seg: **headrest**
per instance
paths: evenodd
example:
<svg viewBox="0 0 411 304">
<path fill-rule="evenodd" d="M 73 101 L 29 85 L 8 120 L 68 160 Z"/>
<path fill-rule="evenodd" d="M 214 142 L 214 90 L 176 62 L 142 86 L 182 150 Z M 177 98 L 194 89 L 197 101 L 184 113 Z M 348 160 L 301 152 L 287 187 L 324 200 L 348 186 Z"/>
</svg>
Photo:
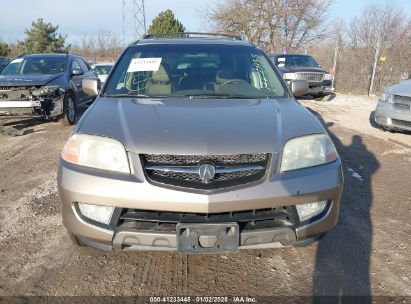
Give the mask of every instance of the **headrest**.
<svg viewBox="0 0 411 304">
<path fill-rule="evenodd" d="M 170 80 L 169 76 L 166 70 L 162 64 L 161 63 L 158 70 L 153 72 L 151 81 L 154 83 L 159 82 L 169 82 Z"/>
</svg>

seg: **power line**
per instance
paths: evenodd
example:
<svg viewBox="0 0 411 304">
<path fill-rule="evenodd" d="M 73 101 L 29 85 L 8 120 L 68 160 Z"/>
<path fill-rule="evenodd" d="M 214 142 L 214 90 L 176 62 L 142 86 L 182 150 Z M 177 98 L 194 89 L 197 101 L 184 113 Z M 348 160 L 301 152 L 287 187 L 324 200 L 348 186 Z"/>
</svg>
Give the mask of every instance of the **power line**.
<svg viewBox="0 0 411 304">
<path fill-rule="evenodd" d="M 138 40 L 146 34 L 146 26 L 145 9 L 144 0 L 122 0 L 122 25 L 123 43 L 125 46 L 128 42 Z"/>
</svg>

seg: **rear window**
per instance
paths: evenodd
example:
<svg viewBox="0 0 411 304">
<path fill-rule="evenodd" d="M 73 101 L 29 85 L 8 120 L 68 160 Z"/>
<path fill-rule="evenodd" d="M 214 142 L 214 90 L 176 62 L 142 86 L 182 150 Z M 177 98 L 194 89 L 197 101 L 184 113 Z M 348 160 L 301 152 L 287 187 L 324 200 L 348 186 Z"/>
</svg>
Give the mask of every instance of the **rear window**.
<svg viewBox="0 0 411 304">
<path fill-rule="evenodd" d="M 286 92 L 281 79 L 263 52 L 253 47 L 245 46 L 215 45 L 180 45 L 162 44 L 160 45 L 143 45 L 130 47 L 121 58 L 110 78 L 105 91 L 106 96 L 119 96 L 172 97 L 206 96 L 233 95 L 254 98 L 261 98 L 285 96 Z"/>
</svg>

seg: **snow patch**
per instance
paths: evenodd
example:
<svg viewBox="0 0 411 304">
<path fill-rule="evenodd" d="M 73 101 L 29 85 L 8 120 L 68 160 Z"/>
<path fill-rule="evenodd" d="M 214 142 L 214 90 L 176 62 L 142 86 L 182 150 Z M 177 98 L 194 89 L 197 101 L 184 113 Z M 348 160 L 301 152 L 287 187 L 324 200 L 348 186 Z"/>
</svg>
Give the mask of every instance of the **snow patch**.
<svg viewBox="0 0 411 304">
<path fill-rule="evenodd" d="M 352 176 L 360 180 L 360 181 L 364 181 L 363 177 L 357 172 L 353 169 L 349 167 L 347 167 L 348 172 L 352 174 Z"/>
</svg>

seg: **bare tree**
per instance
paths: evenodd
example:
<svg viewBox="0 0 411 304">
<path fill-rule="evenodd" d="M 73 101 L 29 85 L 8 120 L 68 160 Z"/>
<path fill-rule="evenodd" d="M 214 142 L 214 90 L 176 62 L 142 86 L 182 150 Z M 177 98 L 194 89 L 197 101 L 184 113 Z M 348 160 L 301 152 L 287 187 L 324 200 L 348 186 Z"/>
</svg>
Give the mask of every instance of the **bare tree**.
<svg viewBox="0 0 411 304">
<path fill-rule="evenodd" d="M 371 94 L 380 93 L 384 87 L 391 85 L 407 77 L 411 70 L 411 20 L 407 11 L 388 2 L 384 5 L 364 7 L 358 15 L 337 26 L 335 33 L 324 40 L 310 47 L 306 50 L 317 59 L 323 67 L 327 69 L 333 66 L 334 62 L 336 45 L 338 45 L 338 55 L 336 59 L 335 84 L 337 91 L 363 94 L 369 93 L 373 69 L 375 73 Z M 381 37 L 379 48 L 377 53 L 377 37 Z"/>
<path fill-rule="evenodd" d="M 206 9 L 203 17 L 207 23 L 214 31 L 233 34 L 244 33 L 250 41 L 257 43 L 265 47 L 268 51 L 291 50 L 313 43 L 322 39 L 326 36 L 328 28 L 328 24 L 326 20 L 328 12 L 334 0 L 227 0 L 222 2 L 212 4 Z"/>
<path fill-rule="evenodd" d="M 395 50 L 401 49 L 410 55 L 406 50 L 410 48 L 409 42 L 406 42 L 411 32 L 410 20 L 406 15 L 403 10 L 394 3 L 387 1 L 385 5 L 374 5 L 366 6 L 358 16 L 352 18 L 347 28 L 348 43 L 350 44 L 354 55 L 361 63 L 360 67 L 364 71 L 370 71 L 367 78 L 369 82 L 368 89 L 368 95 L 373 94 L 375 85 L 380 86 L 385 83 L 384 78 L 392 78 L 392 75 L 388 75 L 395 69 L 399 75 L 404 72 L 398 71 L 405 67 L 395 64 L 387 70 L 387 63 L 395 63 L 395 61 L 403 61 L 404 57 Z M 396 53 L 397 56 L 393 62 L 392 54 Z"/>
<path fill-rule="evenodd" d="M 97 35 L 83 36 L 76 42 L 72 46 L 71 51 L 79 54 L 87 58 L 102 61 L 111 61 L 116 60 L 123 48 L 123 44 L 121 38 L 115 35 L 108 31 L 100 30 Z"/>
</svg>

